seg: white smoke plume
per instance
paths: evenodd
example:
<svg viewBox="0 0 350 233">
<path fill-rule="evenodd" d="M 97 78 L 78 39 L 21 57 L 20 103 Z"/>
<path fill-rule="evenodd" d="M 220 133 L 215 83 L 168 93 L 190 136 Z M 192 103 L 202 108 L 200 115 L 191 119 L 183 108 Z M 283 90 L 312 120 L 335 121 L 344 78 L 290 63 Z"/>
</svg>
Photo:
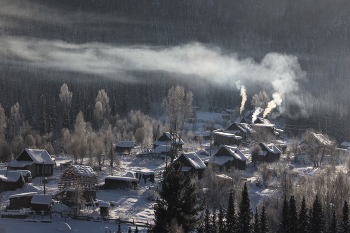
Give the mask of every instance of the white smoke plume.
<svg viewBox="0 0 350 233">
<path fill-rule="evenodd" d="M 262 111 L 263 109 L 261 107 L 257 107 L 252 115 L 252 123 L 253 125 L 258 116 Z"/>
<path fill-rule="evenodd" d="M 271 100 L 268 104 L 268 105 L 264 111 L 263 116 L 264 119 L 268 113 L 269 114 L 272 110 L 278 106 L 280 106 L 282 102 L 282 100 L 279 94 L 278 93 L 274 93 L 273 96 L 273 100 Z"/>
<path fill-rule="evenodd" d="M 240 92 L 240 94 L 242 98 L 240 110 L 240 114 L 242 114 L 243 111 L 245 106 L 245 103 L 247 99 L 246 90 L 244 86 L 242 86 Z"/>
<path fill-rule="evenodd" d="M 54 40 L 53 41 L 35 38 L 10 37 L 5 39 L 0 37 L 0 57 L 15 58 L 11 61 L 22 66 L 30 66 L 59 71 L 71 71 L 108 77 L 128 81 L 132 78 L 129 71 L 165 71 L 183 78 L 189 78 L 195 76 L 210 81 L 215 84 L 231 87 L 240 79 L 245 87 L 254 83 L 262 83 L 267 87 L 271 87 L 273 91 L 283 97 L 288 95 L 288 101 L 300 105 L 298 93 L 299 89 L 298 81 L 306 76 L 299 65 L 297 57 L 289 55 L 274 53 L 268 53 L 259 63 L 251 58 L 242 59 L 235 53 L 229 54 L 225 53 L 219 47 L 207 46 L 200 43 L 192 43 L 170 47 L 158 46 L 123 46 L 101 43 L 74 44 L 62 41 Z"/>
</svg>

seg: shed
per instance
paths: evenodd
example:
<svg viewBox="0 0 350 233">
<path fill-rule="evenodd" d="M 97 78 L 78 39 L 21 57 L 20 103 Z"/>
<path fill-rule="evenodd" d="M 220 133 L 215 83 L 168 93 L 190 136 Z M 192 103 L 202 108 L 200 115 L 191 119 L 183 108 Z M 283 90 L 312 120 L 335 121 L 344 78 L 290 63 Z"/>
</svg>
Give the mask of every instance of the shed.
<svg viewBox="0 0 350 233">
<path fill-rule="evenodd" d="M 16 159 L 9 163 L 8 164 L 8 169 L 11 170 L 28 170 L 30 171 L 33 178 L 37 177 L 38 176 L 52 176 L 53 174 L 53 168 L 55 164 L 55 163 L 51 157 L 46 150 L 34 149 L 24 149 Z"/>
<path fill-rule="evenodd" d="M 110 204 L 106 202 L 101 202 L 99 203 L 100 211 L 100 215 L 103 216 L 109 216 L 109 208 Z"/>
<path fill-rule="evenodd" d="M 26 183 L 25 180 L 24 175 L 23 177 L 22 172 L 18 171 L 3 170 L 0 174 L 0 191 L 13 191 L 19 188 L 22 188 L 25 183 Z M 23 172 L 24 174 L 26 173 L 24 172 Z"/>
<path fill-rule="evenodd" d="M 31 200 L 31 204 L 32 210 L 37 211 L 49 211 L 53 203 L 52 199 L 52 195 L 45 195 L 35 194 Z"/>
<path fill-rule="evenodd" d="M 176 134 L 174 134 L 174 138 L 171 139 L 171 134 L 168 132 L 163 133 L 157 140 L 157 141 L 152 142 L 155 150 L 158 146 L 162 145 L 164 146 L 169 145 L 170 148 L 172 143 L 173 142 L 177 142 L 179 150 L 180 149 L 182 149 L 182 147 L 184 144 L 183 140 Z"/>
<path fill-rule="evenodd" d="M 120 141 L 115 144 L 115 152 L 121 154 L 130 154 L 134 145 L 134 141 Z"/>
<path fill-rule="evenodd" d="M 245 156 L 237 147 L 238 146 L 229 146 L 225 145 L 220 148 L 215 155 L 210 158 L 208 162 L 209 163 L 218 165 L 221 170 L 224 169 L 228 170 L 233 168 L 241 170 L 245 170 L 247 158 Z"/>
<path fill-rule="evenodd" d="M 214 134 L 214 146 L 225 145 L 240 145 L 242 138 L 241 136 L 238 136 L 233 133 L 229 133 L 217 131 L 215 131 Z"/>
<path fill-rule="evenodd" d="M 155 175 L 153 171 L 141 170 L 142 171 L 138 171 L 135 173 L 136 177 L 139 181 L 139 184 L 141 181 L 145 183 L 148 181 L 154 183 L 155 181 Z"/>
<path fill-rule="evenodd" d="M 24 193 L 16 194 L 9 196 L 9 209 L 13 209 L 30 208 L 31 206 L 31 198 L 32 200 L 33 196 L 37 194 L 37 192 L 27 192 L 29 193 Z"/>
<path fill-rule="evenodd" d="M 109 176 L 105 177 L 105 188 L 110 189 L 126 188 L 130 188 L 134 189 L 136 188 L 138 183 L 138 179 L 130 172 L 129 172 L 124 176 Z"/>
</svg>

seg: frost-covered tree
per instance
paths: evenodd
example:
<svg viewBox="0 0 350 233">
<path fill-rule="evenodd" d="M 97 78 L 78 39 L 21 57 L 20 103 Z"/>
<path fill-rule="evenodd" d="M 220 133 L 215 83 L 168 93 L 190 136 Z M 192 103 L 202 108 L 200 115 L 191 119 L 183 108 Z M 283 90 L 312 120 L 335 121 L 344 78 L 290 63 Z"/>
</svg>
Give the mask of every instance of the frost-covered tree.
<svg viewBox="0 0 350 233">
<path fill-rule="evenodd" d="M 101 127 L 105 119 L 109 120 L 111 109 L 109 105 L 109 98 L 105 90 L 103 89 L 99 91 L 97 96 L 95 100 L 95 103 L 94 110 L 93 110 L 97 128 L 98 129 Z"/>
<path fill-rule="evenodd" d="M 3 142 L 5 139 L 6 130 L 7 126 L 7 116 L 6 118 L 4 107 L 3 109 L 0 103 L 0 142 Z"/>
<path fill-rule="evenodd" d="M 181 136 L 183 128 L 184 128 L 185 120 L 191 116 L 193 112 L 191 107 L 192 103 L 192 96 L 193 96 L 192 92 L 185 92 L 184 88 L 180 86 L 173 86 L 169 89 L 167 97 L 164 98 L 162 106 L 164 107 L 166 115 L 168 116 L 170 128 L 171 131 L 177 133 Z"/>
<path fill-rule="evenodd" d="M 254 108 L 255 109 L 259 107 L 263 109 L 265 109 L 270 101 L 270 98 L 265 91 L 261 91 L 263 92 L 259 92 L 259 94 L 254 94 L 252 97 L 251 104 Z"/>
<path fill-rule="evenodd" d="M 19 104 L 18 102 L 10 108 L 10 117 L 8 120 L 8 133 L 10 136 L 10 138 L 13 138 L 17 136 L 21 127 L 23 123 L 23 118 L 21 113 L 21 109 Z"/>
<path fill-rule="evenodd" d="M 72 94 L 73 96 L 72 92 L 69 91 L 68 86 L 65 82 L 61 87 L 60 90 L 59 98 L 63 109 L 64 109 L 70 106 L 72 101 Z"/>
</svg>

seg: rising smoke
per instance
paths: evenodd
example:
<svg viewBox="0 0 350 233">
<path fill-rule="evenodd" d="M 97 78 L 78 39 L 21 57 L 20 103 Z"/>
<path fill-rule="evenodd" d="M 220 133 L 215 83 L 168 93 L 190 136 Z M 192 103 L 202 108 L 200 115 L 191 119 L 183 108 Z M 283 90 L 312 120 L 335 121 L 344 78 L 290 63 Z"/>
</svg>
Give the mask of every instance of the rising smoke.
<svg viewBox="0 0 350 233">
<path fill-rule="evenodd" d="M 278 106 L 280 106 L 282 102 L 282 100 L 279 94 L 278 93 L 274 93 L 273 96 L 273 100 L 270 101 L 267 106 L 265 110 L 264 109 L 263 118 L 264 118 L 275 108 Z"/>
<path fill-rule="evenodd" d="M 260 63 L 251 58 L 240 59 L 237 54 L 224 54 L 219 47 L 211 47 L 198 43 L 191 43 L 183 45 L 170 47 L 150 46 L 116 46 L 108 44 L 98 43 L 74 44 L 61 41 L 54 41 L 12 37 L 0 41 L 0 47 L 6 47 L 6 50 L 0 50 L 0 54 L 9 57 L 15 57 L 16 62 L 20 61 L 23 66 L 33 66 L 48 69 L 80 72 L 82 73 L 95 74 L 112 78 L 128 80 L 124 74 L 128 71 L 163 71 L 175 74 L 185 79 L 194 76 L 208 80 L 217 85 L 234 86 L 238 80 L 242 80 L 241 93 L 242 99 L 240 112 L 242 112 L 247 98 L 245 86 L 259 82 L 273 89 L 275 96 L 279 95 L 279 100 L 287 95 L 289 100 L 301 105 L 298 95 L 299 88 L 298 81 L 305 77 L 305 72 L 302 71 L 297 58 L 293 56 L 275 53 L 269 53 L 262 59 Z M 281 103 L 274 98 L 274 104 Z"/>
</svg>

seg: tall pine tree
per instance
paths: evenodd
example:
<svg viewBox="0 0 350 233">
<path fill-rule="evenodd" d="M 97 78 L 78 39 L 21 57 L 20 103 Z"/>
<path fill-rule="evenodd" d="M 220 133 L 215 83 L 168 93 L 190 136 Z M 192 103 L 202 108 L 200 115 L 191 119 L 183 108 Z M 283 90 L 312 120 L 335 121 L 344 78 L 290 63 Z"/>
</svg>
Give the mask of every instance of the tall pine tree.
<svg viewBox="0 0 350 233">
<path fill-rule="evenodd" d="M 318 197 L 318 195 L 316 195 L 316 198 L 313 204 L 313 208 L 311 213 L 312 213 L 310 221 L 310 232 L 317 233 L 324 232 L 325 228 L 325 224 L 323 212 L 322 207 L 322 205 Z"/>
<path fill-rule="evenodd" d="M 332 212 L 332 216 L 331 223 L 329 229 L 329 233 L 337 233 L 338 231 L 337 222 L 336 217 L 335 210 L 334 208 Z"/>
<path fill-rule="evenodd" d="M 229 196 L 229 200 L 227 209 L 226 214 L 226 232 L 229 233 L 235 232 L 237 228 L 237 221 L 235 213 L 235 207 L 233 195 L 233 192 L 231 191 Z"/>
<path fill-rule="evenodd" d="M 221 204 L 219 208 L 218 221 L 218 232 L 221 233 L 225 233 L 225 229 L 224 214 L 223 209 Z"/>
<path fill-rule="evenodd" d="M 342 213 L 342 220 L 340 228 L 340 232 L 343 233 L 348 233 L 350 232 L 349 219 L 349 207 L 346 200 L 345 199 Z"/>
<path fill-rule="evenodd" d="M 254 230 L 253 228 L 254 233 L 258 233 L 260 232 L 259 219 L 259 215 L 257 210 L 257 206 L 256 209 L 254 216 Z"/>
<path fill-rule="evenodd" d="M 238 220 L 238 232 L 247 233 L 245 232 L 250 232 L 251 227 L 250 223 L 251 219 L 251 213 L 249 193 L 248 192 L 247 185 L 245 182 L 242 192 L 242 197 L 241 201 L 239 205 Z"/>
<path fill-rule="evenodd" d="M 259 226 L 260 224 L 260 231 L 261 233 L 265 233 L 269 232 L 267 218 L 266 208 L 264 204 L 262 207 L 262 208 L 261 212 Z"/>
<path fill-rule="evenodd" d="M 156 232 L 168 232 L 172 219 L 175 218 L 178 224 L 183 227 L 184 232 L 189 232 L 193 230 L 197 220 L 196 218 L 198 213 L 197 200 L 197 189 L 195 183 L 191 182 L 190 176 L 184 176 L 181 162 L 176 161 L 167 167 L 166 167 L 163 173 L 163 179 L 161 183 L 161 189 L 159 193 L 160 198 L 156 202 L 154 206 L 155 221 L 154 230 Z"/>
<path fill-rule="evenodd" d="M 284 198 L 282 210 L 282 218 L 281 222 L 282 228 L 282 232 L 289 232 L 289 223 L 288 225 L 289 221 L 288 216 L 289 216 L 288 211 L 289 209 L 286 195 L 284 195 Z"/>
<path fill-rule="evenodd" d="M 304 232 L 304 233 L 308 232 L 309 228 L 309 220 L 307 210 L 305 197 L 303 195 L 303 198 L 301 204 L 299 215 L 298 222 L 298 232 Z"/>
<path fill-rule="evenodd" d="M 293 195 L 291 195 L 289 203 L 288 220 L 289 227 L 289 232 L 292 233 L 296 233 L 298 232 L 297 225 L 298 218 L 297 213 L 295 200 Z"/>
</svg>

